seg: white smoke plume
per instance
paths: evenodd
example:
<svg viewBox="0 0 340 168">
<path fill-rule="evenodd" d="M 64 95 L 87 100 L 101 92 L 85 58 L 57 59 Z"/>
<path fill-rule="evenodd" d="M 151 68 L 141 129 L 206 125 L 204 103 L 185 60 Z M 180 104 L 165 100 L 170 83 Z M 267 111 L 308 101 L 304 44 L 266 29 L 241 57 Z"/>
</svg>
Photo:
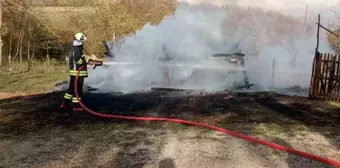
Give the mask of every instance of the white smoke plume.
<svg viewBox="0 0 340 168">
<path fill-rule="evenodd" d="M 312 16 L 314 20 L 310 20 L 313 34 L 302 35 L 303 21 L 299 22 L 292 29 L 284 30 L 287 37 L 274 33 L 268 29 L 279 29 L 276 25 L 280 23 L 284 15 L 275 19 L 272 15 L 277 13 L 255 12 L 259 9 L 249 9 L 249 15 L 256 13 L 262 15 L 258 16 L 248 16 L 248 19 L 235 19 L 235 15 L 238 15 L 238 7 L 221 8 L 211 7 L 192 7 L 186 4 L 182 4 L 177 7 L 175 14 L 167 17 L 158 25 L 147 24 L 140 30 L 131 36 L 126 38 L 114 47 L 115 59 L 110 61 L 136 63 L 136 65 L 113 65 L 106 68 L 102 67 L 90 72 L 90 76 L 87 80 L 88 84 L 98 88 L 103 92 L 110 92 L 114 91 L 129 92 L 148 90 L 151 86 L 158 87 L 186 88 L 191 89 L 205 89 L 209 91 L 218 91 L 233 87 L 235 85 L 244 85 L 242 72 L 238 71 L 234 74 L 229 74 L 235 66 L 224 60 L 212 57 L 213 54 L 230 52 L 234 45 L 239 43 L 241 49 L 246 55 L 246 66 L 250 83 L 254 83 L 258 90 L 271 90 L 274 80 L 274 87 L 290 87 L 296 85 L 304 87 L 309 87 L 312 65 L 316 44 L 316 33 L 315 16 Z M 173 58 L 166 64 L 187 65 L 199 65 L 206 68 L 180 67 L 165 68 L 156 64 L 163 64 L 162 59 L 168 56 Z M 322 37 L 319 48 L 321 52 L 332 52 L 325 37 L 325 33 L 321 30 Z M 166 72 L 169 72 L 170 84 L 167 79 Z M 229 69 L 220 70 L 215 67 L 224 67 Z M 270 37 L 276 37 L 274 41 L 270 41 Z M 273 71 L 273 63 L 275 59 L 275 68 Z M 272 23 L 273 27 L 267 26 Z"/>
</svg>

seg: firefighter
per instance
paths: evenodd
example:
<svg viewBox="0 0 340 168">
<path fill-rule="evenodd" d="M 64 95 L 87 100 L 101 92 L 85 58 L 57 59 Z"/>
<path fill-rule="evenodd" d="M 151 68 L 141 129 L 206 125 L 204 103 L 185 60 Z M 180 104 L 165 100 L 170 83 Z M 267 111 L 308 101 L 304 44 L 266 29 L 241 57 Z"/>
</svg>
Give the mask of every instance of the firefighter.
<svg viewBox="0 0 340 168">
<path fill-rule="evenodd" d="M 80 72 L 77 83 L 77 89 L 79 97 L 80 98 L 82 97 L 83 93 L 84 79 L 89 76 L 88 75 L 87 66 L 88 64 L 92 65 L 95 64 L 95 61 L 100 62 L 102 61 L 98 61 L 91 58 L 87 57 L 83 54 L 84 44 L 87 39 L 86 35 L 83 33 L 76 33 L 73 40 L 73 45 L 72 52 L 69 59 L 69 77 L 70 75 L 69 87 L 67 91 L 64 96 L 63 102 L 60 107 L 63 108 L 72 108 L 74 112 L 75 111 L 82 111 L 84 110 L 80 105 L 77 99 L 74 86 L 75 78 L 80 67 L 83 66 L 82 70 Z"/>
</svg>

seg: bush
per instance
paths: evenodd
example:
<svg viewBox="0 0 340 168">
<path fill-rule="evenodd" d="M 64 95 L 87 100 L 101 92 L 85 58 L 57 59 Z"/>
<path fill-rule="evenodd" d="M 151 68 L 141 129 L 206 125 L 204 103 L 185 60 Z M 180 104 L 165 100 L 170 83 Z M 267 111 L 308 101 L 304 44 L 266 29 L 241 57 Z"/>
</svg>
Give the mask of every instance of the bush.
<svg viewBox="0 0 340 168">
<path fill-rule="evenodd" d="M 328 35 L 328 40 L 332 48 L 339 54 L 340 54 L 340 38 L 337 37 L 330 33 Z M 340 28 L 339 28 L 334 31 L 333 32 L 339 36 L 340 36 Z"/>
</svg>

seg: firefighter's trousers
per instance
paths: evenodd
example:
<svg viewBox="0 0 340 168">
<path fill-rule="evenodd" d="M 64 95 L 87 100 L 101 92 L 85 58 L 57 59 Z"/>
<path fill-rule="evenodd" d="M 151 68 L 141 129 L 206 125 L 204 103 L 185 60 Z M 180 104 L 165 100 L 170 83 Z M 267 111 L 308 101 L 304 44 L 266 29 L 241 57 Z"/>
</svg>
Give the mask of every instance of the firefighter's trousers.
<svg viewBox="0 0 340 168">
<path fill-rule="evenodd" d="M 79 108 L 81 107 L 77 99 L 75 92 L 75 88 L 74 85 L 76 76 L 70 76 L 69 87 L 67 91 L 64 96 L 64 103 L 68 105 L 66 106 L 70 106 L 70 105 L 74 108 Z M 78 78 L 77 85 L 77 91 L 80 99 L 82 98 L 83 94 L 84 77 L 79 76 Z"/>
</svg>

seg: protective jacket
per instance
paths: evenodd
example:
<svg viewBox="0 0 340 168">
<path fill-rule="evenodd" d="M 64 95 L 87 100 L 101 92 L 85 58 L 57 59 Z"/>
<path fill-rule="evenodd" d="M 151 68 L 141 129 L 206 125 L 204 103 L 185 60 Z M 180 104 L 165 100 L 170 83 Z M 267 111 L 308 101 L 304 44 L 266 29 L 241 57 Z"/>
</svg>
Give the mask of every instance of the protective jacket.
<svg viewBox="0 0 340 168">
<path fill-rule="evenodd" d="M 81 66 L 83 66 L 82 70 L 80 72 L 79 76 L 84 77 L 88 77 L 87 64 L 89 58 L 85 58 L 87 57 L 83 54 L 83 45 L 78 45 L 80 46 L 73 46 L 73 48 L 71 54 L 69 58 L 69 75 L 72 76 L 76 76 L 77 74 L 77 72 Z"/>
</svg>

